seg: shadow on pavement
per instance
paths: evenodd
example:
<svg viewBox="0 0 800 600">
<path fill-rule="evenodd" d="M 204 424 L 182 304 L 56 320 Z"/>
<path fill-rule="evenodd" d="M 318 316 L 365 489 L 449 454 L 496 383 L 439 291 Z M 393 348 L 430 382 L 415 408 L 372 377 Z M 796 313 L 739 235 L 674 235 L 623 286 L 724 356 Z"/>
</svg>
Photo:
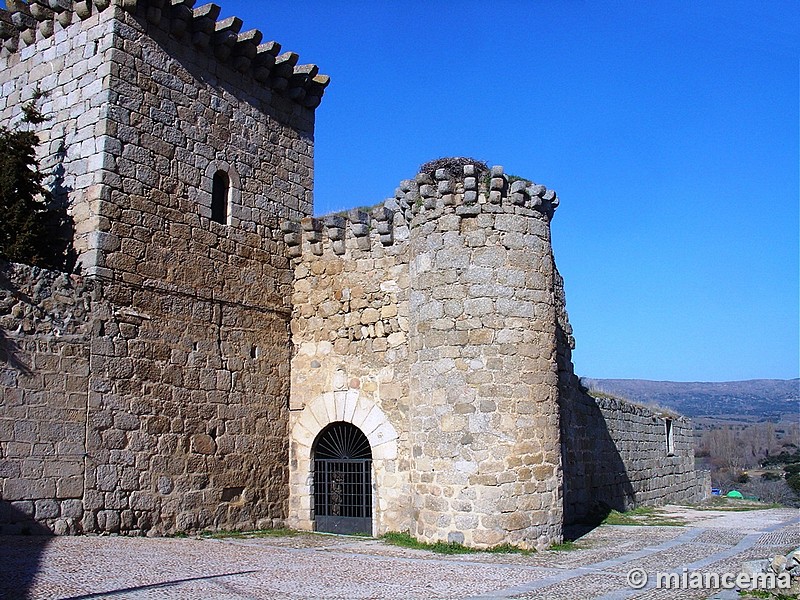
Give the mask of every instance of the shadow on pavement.
<svg viewBox="0 0 800 600">
<path fill-rule="evenodd" d="M 29 597 L 30 588 L 41 567 L 41 557 L 54 535 L 48 528 L 33 520 L 32 515 L 19 510 L 7 501 L 0 500 L 0 598 L 9 599 L 24 599 Z"/>
<path fill-rule="evenodd" d="M 244 571 L 180 579 L 158 583 L 117 589 L 117 590 L 106 591 L 64 598 L 61 600 L 87 600 L 131 593 L 141 591 L 162 589 L 188 582 L 201 581 L 246 574 L 256 573 L 255 569 L 248 571 Z"/>
</svg>

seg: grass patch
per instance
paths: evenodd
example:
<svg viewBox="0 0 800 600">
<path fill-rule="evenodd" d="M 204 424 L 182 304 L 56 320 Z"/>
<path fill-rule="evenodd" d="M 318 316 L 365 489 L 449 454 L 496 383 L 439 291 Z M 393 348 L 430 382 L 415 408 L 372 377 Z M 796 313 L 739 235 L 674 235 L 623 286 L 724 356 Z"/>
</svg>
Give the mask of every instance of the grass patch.
<svg viewBox="0 0 800 600">
<path fill-rule="evenodd" d="M 630 511 L 622 512 L 612 510 L 601 523 L 607 525 L 659 526 L 682 526 L 686 525 L 686 521 L 680 518 L 667 516 L 661 513 L 655 507 L 639 507 Z"/>
<path fill-rule="evenodd" d="M 537 551 L 533 549 L 529 550 L 520 548 L 516 546 L 506 543 L 486 549 L 477 551 L 481 552 L 503 554 L 508 554 L 531 555 Z"/>
<path fill-rule="evenodd" d="M 749 599 L 753 598 L 775 600 L 796 600 L 798 596 L 784 594 L 777 592 L 774 593 L 766 590 L 742 590 L 738 592 L 741 599 Z"/>
<path fill-rule="evenodd" d="M 561 543 L 554 543 L 549 546 L 548 550 L 555 551 L 571 551 L 580 549 L 580 546 L 573 541 L 569 540 L 566 540 Z"/>
<path fill-rule="evenodd" d="M 722 496 L 718 497 L 714 497 L 706 501 L 702 504 L 691 506 L 689 507 L 700 511 L 709 511 L 713 510 L 722 511 L 739 512 L 784 508 L 784 506 L 778 503 L 766 503 L 758 501 L 742 499 L 730 498 Z"/>
<path fill-rule="evenodd" d="M 294 537 L 301 532 L 286 528 L 278 528 L 276 529 L 268 529 L 248 531 L 234 531 L 230 530 L 212 531 L 206 531 L 200 532 L 199 536 L 203 538 L 215 539 L 230 538 L 253 538 L 276 537 Z"/>
<path fill-rule="evenodd" d="M 603 524 L 612 525 L 640 525 L 644 519 L 651 519 L 655 512 L 653 507 L 640 507 L 626 512 L 622 512 L 612 509 L 603 521 Z"/>
<path fill-rule="evenodd" d="M 525 550 L 509 544 L 504 544 L 485 549 L 480 549 L 470 548 L 458 543 L 452 542 L 442 542 L 428 543 L 419 541 L 409 534 L 404 532 L 388 532 L 380 538 L 388 543 L 399 547 L 429 551 L 441 554 L 462 554 L 485 553 L 511 553 L 525 555 L 533 554 L 536 550 Z"/>
<path fill-rule="evenodd" d="M 380 538 L 393 545 L 406 548 L 425 550 L 443 554 L 465 554 L 478 552 L 475 549 L 469 548 L 455 542 L 449 543 L 442 542 L 430 543 L 421 542 L 417 540 L 408 533 L 400 532 L 388 532 Z"/>
</svg>

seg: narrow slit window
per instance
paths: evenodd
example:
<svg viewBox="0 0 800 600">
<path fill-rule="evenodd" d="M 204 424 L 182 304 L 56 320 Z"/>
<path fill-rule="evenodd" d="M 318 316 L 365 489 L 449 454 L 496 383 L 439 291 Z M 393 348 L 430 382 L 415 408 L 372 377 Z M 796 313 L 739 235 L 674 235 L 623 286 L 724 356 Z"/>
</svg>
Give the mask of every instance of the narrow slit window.
<svg viewBox="0 0 800 600">
<path fill-rule="evenodd" d="M 213 221 L 222 224 L 227 224 L 228 214 L 228 203 L 230 187 L 230 179 L 225 171 L 219 170 L 213 175 L 212 190 L 212 196 L 211 217 Z"/>
<path fill-rule="evenodd" d="M 672 419 L 666 419 L 665 422 L 666 449 L 667 455 L 672 457 L 674 454 L 674 447 L 673 428 L 673 424 Z"/>
</svg>

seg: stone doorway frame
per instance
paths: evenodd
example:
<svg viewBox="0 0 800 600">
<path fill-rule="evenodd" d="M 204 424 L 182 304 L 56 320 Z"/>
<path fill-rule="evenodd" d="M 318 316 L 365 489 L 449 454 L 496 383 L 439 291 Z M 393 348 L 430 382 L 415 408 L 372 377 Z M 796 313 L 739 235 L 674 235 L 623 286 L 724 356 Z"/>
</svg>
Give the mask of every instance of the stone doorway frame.
<svg viewBox="0 0 800 600">
<path fill-rule="evenodd" d="M 290 411 L 290 422 L 289 507 L 287 523 L 290 528 L 314 531 L 313 496 L 313 446 L 320 432 L 330 424 L 339 421 L 347 422 L 360 429 L 367 438 L 371 446 L 373 475 L 372 484 L 372 535 L 376 535 L 381 529 L 380 522 L 386 503 L 382 496 L 384 475 L 387 462 L 396 460 L 398 451 L 397 444 L 398 434 L 386 415 L 374 401 L 361 395 L 356 388 L 345 391 L 333 391 L 324 393 L 306 404 L 302 410 Z"/>
</svg>

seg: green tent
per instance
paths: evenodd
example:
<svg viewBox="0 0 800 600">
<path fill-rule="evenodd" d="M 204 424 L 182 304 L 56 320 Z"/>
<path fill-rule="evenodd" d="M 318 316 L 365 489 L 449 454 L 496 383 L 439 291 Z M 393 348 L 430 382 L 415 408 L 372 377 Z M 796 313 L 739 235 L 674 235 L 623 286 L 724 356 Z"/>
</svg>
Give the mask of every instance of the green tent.
<svg viewBox="0 0 800 600">
<path fill-rule="evenodd" d="M 726 494 L 727 497 L 732 498 L 738 498 L 742 500 L 743 496 L 739 491 L 733 490 Z"/>
</svg>

